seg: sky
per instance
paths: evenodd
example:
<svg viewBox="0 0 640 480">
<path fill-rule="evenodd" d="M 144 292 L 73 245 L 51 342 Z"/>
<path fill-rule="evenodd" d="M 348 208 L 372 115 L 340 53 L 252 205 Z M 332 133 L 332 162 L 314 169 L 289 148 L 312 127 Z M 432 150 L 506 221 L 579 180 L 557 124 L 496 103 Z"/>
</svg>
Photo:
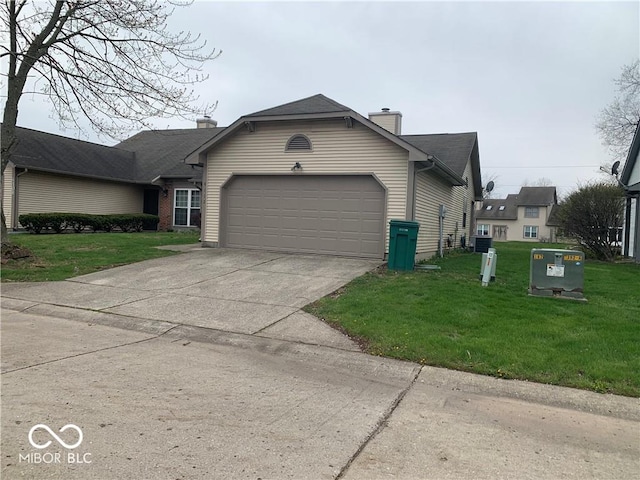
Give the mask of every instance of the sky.
<svg viewBox="0 0 640 480">
<path fill-rule="evenodd" d="M 615 80 L 623 67 L 640 57 L 640 2 L 371 2 L 217 2 L 198 0 L 190 7 L 176 9 L 169 22 L 170 29 L 196 32 L 223 53 L 204 68 L 210 78 L 195 89 L 203 102 L 219 102 L 216 111 L 208 112 L 222 127 L 231 124 L 240 116 L 321 93 L 365 116 L 384 107 L 402 113 L 402 134 L 477 132 L 483 181 L 495 180 L 494 199 L 518 192 L 520 187 L 546 178 L 564 196 L 588 181 L 604 178 L 598 166 L 611 161 L 594 128 L 599 113 L 616 95 Z M 63 131 L 42 95 L 26 94 L 21 101 L 18 125 L 105 144 L 115 143 L 92 132 Z M 196 119 L 163 119 L 153 123 L 158 128 L 192 128 Z"/>
</svg>

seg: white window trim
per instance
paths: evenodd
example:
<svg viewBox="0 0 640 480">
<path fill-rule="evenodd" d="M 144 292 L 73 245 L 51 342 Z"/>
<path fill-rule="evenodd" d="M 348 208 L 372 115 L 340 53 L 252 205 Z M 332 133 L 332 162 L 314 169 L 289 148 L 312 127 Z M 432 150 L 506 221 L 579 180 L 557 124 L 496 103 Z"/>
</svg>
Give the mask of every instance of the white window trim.
<svg viewBox="0 0 640 480">
<path fill-rule="evenodd" d="M 523 228 L 523 238 L 528 239 L 535 239 L 539 238 L 539 227 L 536 225 L 525 225 Z M 532 229 L 529 236 L 527 236 L 527 229 Z M 532 232 L 533 234 L 535 230 L 535 235 L 531 235 Z"/>
<path fill-rule="evenodd" d="M 202 194 L 199 189 L 195 188 L 175 188 L 174 191 L 173 207 L 172 216 L 172 223 L 174 227 L 195 227 L 198 225 L 191 225 L 191 216 L 192 210 L 197 210 L 201 212 L 202 206 Z M 177 199 L 177 191 L 188 191 L 187 207 L 177 207 L 176 203 Z M 176 224 L 176 211 L 178 208 L 187 210 L 187 224 Z M 191 206 L 193 192 L 200 192 L 200 207 L 196 208 Z"/>
<path fill-rule="evenodd" d="M 476 235 L 484 236 L 488 236 L 490 231 L 490 224 L 478 224 L 476 230 Z M 486 233 L 481 233 L 480 232 L 480 227 L 486 227 Z M 484 228 L 483 231 L 484 232 Z"/>
</svg>

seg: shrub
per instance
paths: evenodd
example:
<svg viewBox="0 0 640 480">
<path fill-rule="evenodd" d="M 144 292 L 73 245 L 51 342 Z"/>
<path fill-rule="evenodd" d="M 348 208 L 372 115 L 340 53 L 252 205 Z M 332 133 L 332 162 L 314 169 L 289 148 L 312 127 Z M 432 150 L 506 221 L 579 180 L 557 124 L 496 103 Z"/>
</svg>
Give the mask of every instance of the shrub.
<svg viewBox="0 0 640 480">
<path fill-rule="evenodd" d="M 78 234 L 88 228 L 95 232 L 101 230 L 110 232 L 117 228 L 123 232 L 138 231 L 142 231 L 145 223 L 157 224 L 159 221 L 159 217 L 155 215 L 145 214 L 129 214 L 99 215 L 72 213 L 36 213 L 32 214 L 24 214 L 19 216 L 20 224 L 28 231 L 38 234 L 45 230 L 51 230 L 57 233 L 61 233 L 66 229 L 71 229 Z"/>
<path fill-rule="evenodd" d="M 595 183 L 581 187 L 570 194 L 560 206 L 560 218 L 564 234 L 576 238 L 580 244 L 590 251 L 596 259 L 612 261 L 617 253 L 616 235 L 623 222 L 624 209 L 623 204 L 624 192 L 619 186 L 605 183 Z"/>
</svg>

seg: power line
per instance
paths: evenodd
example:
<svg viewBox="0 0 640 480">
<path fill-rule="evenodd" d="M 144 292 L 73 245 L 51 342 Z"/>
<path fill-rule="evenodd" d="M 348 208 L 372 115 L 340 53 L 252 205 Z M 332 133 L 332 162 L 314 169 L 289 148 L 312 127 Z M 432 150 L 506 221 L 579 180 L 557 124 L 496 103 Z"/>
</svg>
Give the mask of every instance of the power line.
<svg viewBox="0 0 640 480">
<path fill-rule="evenodd" d="M 579 165 L 559 166 L 554 166 L 483 166 L 482 168 L 506 169 L 541 169 L 564 168 L 585 168 L 590 167 L 597 168 L 601 166 L 597 165 Z"/>
</svg>

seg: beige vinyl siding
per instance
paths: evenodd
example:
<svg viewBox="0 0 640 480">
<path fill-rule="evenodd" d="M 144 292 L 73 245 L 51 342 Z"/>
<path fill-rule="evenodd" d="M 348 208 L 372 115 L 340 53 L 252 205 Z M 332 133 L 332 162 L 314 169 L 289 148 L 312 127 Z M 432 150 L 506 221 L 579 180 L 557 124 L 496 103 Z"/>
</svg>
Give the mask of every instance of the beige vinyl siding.
<svg viewBox="0 0 640 480">
<path fill-rule="evenodd" d="M 57 175 L 40 172 L 29 171 L 19 177 L 17 186 L 18 206 L 19 214 L 32 213 L 63 212 L 98 214 L 141 213 L 143 208 L 143 188 L 140 186 L 76 177 Z"/>
<path fill-rule="evenodd" d="M 427 171 L 417 173 L 415 186 L 416 190 L 415 205 L 415 220 L 420 223 L 416 250 L 418 257 L 429 256 L 438 250 L 439 230 L 439 205 L 443 204 L 448 207 L 452 200 L 452 193 L 450 184 L 431 172 Z M 447 225 L 451 219 L 451 215 L 447 214 L 445 222 L 444 234 L 448 232 Z"/>
<path fill-rule="evenodd" d="M 498 224 L 503 224 L 508 226 L 507 236 L 507 240 L 512 241 L 522 241 L 539 242 L 543 239 L 548 241 L 552 236 L 552 227 L 546 226 L 545 224 L 550 213 L 551 207 L 539 206 L 539 214 L 538 218 L 529 218 L 525 217 L 525 207 L 521 205 L 518 209 L 518 220 L 507 222 L 492 222 Z M 538 238 L 531 239 L 527 238 L 524 238 L 524 226 L 538 226 Z M 490 234 L 493 232 L 490 229 Z"/>
<path fill-rule="evenodd" d="M 451 207 L 454 217 L 450 219 L 454 221 L 454 231 L 456 220 L 458 223 L 457 235 L 455 239 L 455 247 L 459 246 L 461 236 L 466 234 L 467 244 L 470 238 L 473 226 L 470 225 L 474 196 L 474 192 L 473 188 L 474 182 L 472 170 L 470 161 L 469 160 L 461 178 L 468 180 L 468 185 L 464 186 L 456 186 L 452 187 L 453 195 L 453 204 Z M 466 224 L 463 229 L 463 213 L 466 205 Z"/>
<path fill-rule="evenodd" d="M 374 173 L 387 190 L 386 224 L 390 218 L 404 219 L 406 214 L 406 202 L 408 155 L 406 151 L 360 124 L 354 122 L 354 128 L 346 128 L 344 121 L 330 120 L 321 120 L 306 122 L 285 122 L 257 123 L 255 131 L 251 133 L 243 129 L 209 153 L 205 173 L 205 182 L 207 203 L 204 242 L 217 244 L 219 240 L 219 205 L 221 194 L 220 189 L 233 173 L 317 174 L 322 173 Z M 312 142 L 312 151 L 300 152 L 284 152 L 288 138 L 295 134 L 304 134 Z M 291 173 L 291 167 L 299 161 L 303 168 L 302 172 Z M 388 238 L 388 231 L 385 240 L 385 251 Z"/>
<path fill-rule="evenodd" d="M 539 206 L 539 214 L 538 218 L 529 218 L 525 217 L 525 206 L 520 206 L 517 210 L 517 220 L 477 219 L 476 224 L 489 225 L 489 235 L 492 236 L 494 226 L 506 226 L 507 229 L 505 241 L 526 241 L 530 242 L 551 241 L 555 241 L 556 237 L 556 227 L 547 226 L 546 223 L 552 207 L 550 206 Z M 524 226 L 538 226 L 538 238 L 524 238 Z M 494 241 L 500 241 L 500 240 L 494 237 Z"/>
<path fill-rule="evenodd" d="M 453 186 L 449 183 L 430 171 L 418 172 L 416 177 L 415 218 L 420 224 L 416 251 L 418 256 L 422 258 L 432 255 L 438 251 L 439 233 L 439 204 L 445 205 L 447 212 L 444 220 L 443 237 L 446 245 L 446 240 L 449 234 L 453 235 L 454 245 L 459 246 L 460 237 L 466 233 L 468 242 L 470 233 L 471 207 L 473 196 L 472 187 L 460 186 Z M 463 177 L 469 177 L 469 185 L 473 185 L 470 164 L 467 164 Z M 465 228 L 462 227 L 463 213 L 466 198 L 467 223 Z"/>
<path fill-rule="evenodd" d="M 14 182 L 15 168 L 13 164 L 9 163 L 5 169 L 3 176 L 2 207 L 5 215 L 6 225 L 9 229 L 13 228 L 13 204 Z"/>
</svg>

